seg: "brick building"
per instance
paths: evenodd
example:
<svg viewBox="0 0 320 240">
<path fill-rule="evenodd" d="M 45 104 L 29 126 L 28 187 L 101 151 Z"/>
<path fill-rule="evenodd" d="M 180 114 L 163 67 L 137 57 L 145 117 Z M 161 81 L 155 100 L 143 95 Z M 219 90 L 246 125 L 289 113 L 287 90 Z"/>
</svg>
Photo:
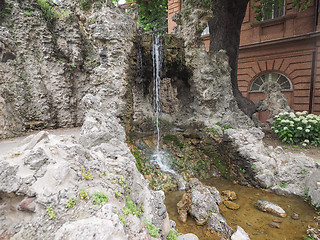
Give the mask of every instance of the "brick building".
<svg viewBox="0 0 320 240">
<path fill-rule="evenodd" d="M 312 0 L 308 8 L 304 11 L 300 12 L 292 7 L 292 4 L 284 2 L 283 8 L 273 9 L 272 13 L 265 17 L 264 21 L 258 22 L 255 19 L 254 10 L 249 7 L 254 3 L 249 2 L 244 20 L 242 24 L 239 56 L 238 65 L 238 82 L 240 90 L 243 94 L 254 102 L 265 98 L 262 89 L 265 81 L 277 81 L 282 86 L 282 90 L 288 100 L 290 107 L 296 111 L 308 111 L 316 114 L 320 114 L 320 27 L 319 0 Z M 181 0 L 169 0 L 168 7 L 168 12 L 169 18 L 168 25 L 170 34 L 175 23 L 170 19 L 176 12 L 180 12 L 181 6 Z M 261 112 L 259 118 L 264 122 L 267 118 L 269 113 Z M 203 39 L 207 48 L 209 45 L 209 36 L 204 34 Z"/>
</svg>

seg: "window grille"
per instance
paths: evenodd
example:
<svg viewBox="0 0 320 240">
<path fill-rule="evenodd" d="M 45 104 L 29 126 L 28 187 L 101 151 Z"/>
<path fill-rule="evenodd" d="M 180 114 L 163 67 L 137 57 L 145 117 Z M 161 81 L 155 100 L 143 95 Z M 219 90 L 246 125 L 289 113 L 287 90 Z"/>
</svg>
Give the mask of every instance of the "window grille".
<svg viewBox="0 0 320 240">
<path fill-rule="evenodd" d="M 249 92 L 263 92 L 263 89 L 266 83 L 271 81 L 276 82 L 280 85 L 281 89 L 281 91 L 292 91 L 292 85 L 290 80 L 283 75 L 279 73 L 272 72 L 270 73 L 266 73 L 256 78 L 251 84 Z"/>
</svg>

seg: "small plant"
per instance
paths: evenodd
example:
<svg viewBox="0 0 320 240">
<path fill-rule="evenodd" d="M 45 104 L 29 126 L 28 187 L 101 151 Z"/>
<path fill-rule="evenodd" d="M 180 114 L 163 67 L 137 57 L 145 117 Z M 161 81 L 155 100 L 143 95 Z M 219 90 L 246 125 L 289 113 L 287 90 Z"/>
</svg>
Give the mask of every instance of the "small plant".
<svg viewBox="0 0 320 240">
<path fill-rule="evenodd" d="M 158 228 L 154 225 L 152 224 L 150 220 L 146 219 L 145 224 L 146 222 L 146 227 L 151 237 L 158 237 L 159 235 L 159 228 Z"/>
<path fill-rule="evenodd" d="M 86 11 L 90 10 L 91 8 L 91 1 L 89 0 L 80 0 L 80 9 Z"/>
<path fill-rule="evenodd" d="M 68 198 L 68 200 L 65 204 L 65 207 L 69 209 L 70 209 L 76 205 L 77 201 L 77 199 L 73 197 Z"/>
<path fill-rule="evenodd" d="M 122 193 L 117 191 L 116 189 L 115 192 L 115 197 L 118 198 L 122 196 Z"/>
<path fill-rule="evenodd" d="M 93 194 L 92 197 L 92 201 L 94 205 L 101 205 L 99 204 L 104 205 L 107 201 L 108 203 L 109 198 L 108 200 L 108 195 L 102 192 L 97 192 Z"/>
<path fill-rule="evenodd" d="M 81 168 L 82 178 L 85 180 L 93 180 L 93 176 L 92 176 L 90 168 L 89 169 L 85 169 L 82 165 Z"/>
<path fill-rule="evenodd" d="M 54 8 L 54 7 L 51 6 L 51 1 L 47 0 L 37 0 L 37 4 L 41 7 L 40 8 L 44 15 L 45 20 L 50 23 L 52 23 L 58 16 Z"/>
<path fill-rule="evenodd" d="M 133 202 L 127 194 L 126 199 L 126 205 L 123 209 L 123 213 L 126 215 L 131 214 L 137 216 L 139 216 L 140 217 L 142 213 L 140 212 L 142 211 L 137 210 L 137 208 L 135 204 Z"/>
<path fill-rule="evenodd" d="M 126 221 L 124 217 L 122 216 L 120 216 L 118 215 L 119 220 L 122 222 L 124 228 L 125 226 L 126 228 Z"/>
<path fill-rule="evenodd" d="M 278 137 L 283 142 L 290 144 L 294 144 L 299 143 L 301 147 L 305 147 L 308 145 L 313 145 L 318 146 L 320 143 L 320 116 L 312 114 L 308 114 L 305 110 L 304 112 L 289 113 L 287 112 L 281 113 L 275 116 L 272 126 L 273 131 Z"/>
<path fill-rule="evenodd" d="M 89 197 L 89 193 L 87 192 L 85 188 L 82 188 L 80 191 L 79 195 L 81 199 L 87 200 L 91 197 Z"/>
<path fill-rule="evenodd" d="M 32 16 L 33 12 L 31 11 L 26 11 L 23 13 L 27 16 Z"/>
<path fill-rule="evenodd" d="M 171 229 L 168 235 L 167 236 L 167 240 L 176 240 L 177 239 L 179 235 L 177 231 L 172 229 Z"/>
<path fill-rule="evenodd" d="M 107 175 L 106 172 L 103 172 L 99 174 L 99 177 L 102 178 L 102 177 Z"/>
<path fill-rule="evenodd" d="M 288 185 L 288 183 L 286 182 L 281 182 L 280 185 L 281 188 L 286 188 Z"/>
<path fill-rule="evenodd" d="M 51 206 L 48 206 L 46 207 L 47 211 L 48 214 L 50 219 L 52 220 L 56 218 L 56 217 Z"/>
<path fill-rule="evenodd" d="M 301 169 L 301 174 L 304 174 L 308 171 L 304 168 Z"/>
</svg>

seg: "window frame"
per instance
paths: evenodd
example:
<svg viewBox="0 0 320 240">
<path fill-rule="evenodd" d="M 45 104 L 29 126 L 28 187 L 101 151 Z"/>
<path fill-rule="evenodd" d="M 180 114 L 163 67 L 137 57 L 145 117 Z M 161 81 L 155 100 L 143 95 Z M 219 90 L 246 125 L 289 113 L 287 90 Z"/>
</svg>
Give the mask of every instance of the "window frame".
<svg viewBox="0 0 320 240">
<path fill-rule="evenodd" d="M 271 18 L 265 19 L 265 15 L 263 10 L 262 8 L 263 14 L 262 22 L 263 21 L 270 21 L 278 19 L 284 17 L 286 13 L 286 0 L 283 0 L 283 12 L 281 16 L 276 16 L 275 18 L 275 9 L 276 9 L 274 4 L 273 3 L 272 9 Z"/>
<path fill-rule="evenodd" d="M 278 72 L 265 72 L 261 74 L 254 78 L 253 82 L 252 80 L 248 91 L 250 93 L 262 93 L 264 92 L 263 89 L 262 89 L 266 82 L 270 81 L 271 76 L 270 75 L 273 74 L 278 74 L 277 80 L 273 81 L 278 83 L 278 82 L 280 79 L 280 77 L 284 77 L 288 82 L 290 86 L 290 88 L 288 89 L 281 89 L 281 92 L 289 92 L 293 91 L 293 85 L 290 79 L 283 74 Z M 259 90 L 251 90 L 254 84 L 255 84 L 259 85 L 256 83 L 255 82 L 260 79 L 262 80 L 262 84 L 259 86 Z M 268 76 L 269 80 L 264 80 L 266 79 L 261 77 L 267 75 L 268 75 L 270 76 Z M 280 87 L 281 86 L 284 85 L 279 83 Z"/>
</svg>

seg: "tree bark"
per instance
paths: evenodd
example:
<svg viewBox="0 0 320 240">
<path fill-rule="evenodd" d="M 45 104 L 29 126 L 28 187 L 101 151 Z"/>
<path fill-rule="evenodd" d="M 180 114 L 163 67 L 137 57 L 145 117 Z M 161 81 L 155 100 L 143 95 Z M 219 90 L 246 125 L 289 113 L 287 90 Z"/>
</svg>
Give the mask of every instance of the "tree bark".
<svg viewBox="0 0 320 240">
<path fill-rule="evenodd" d="M 246 114 L 250 117 L 256 110 L 255 104 L 250 100 L 242 96 L 241 92 L 239 91 L 237 77 L 238 61 L 241 27 L 246 11 L 249 0 L 212 0 L 212 4 L 213 18 L 209 22 L 210 40 L 210 46 L 209 50 L 215 52 L 224 49 L 229 58 L 229 64 L 231 68 L 231 77 L 232 87 L 233 93 L 237 101 L 239 108 Z"/>
</svg>

